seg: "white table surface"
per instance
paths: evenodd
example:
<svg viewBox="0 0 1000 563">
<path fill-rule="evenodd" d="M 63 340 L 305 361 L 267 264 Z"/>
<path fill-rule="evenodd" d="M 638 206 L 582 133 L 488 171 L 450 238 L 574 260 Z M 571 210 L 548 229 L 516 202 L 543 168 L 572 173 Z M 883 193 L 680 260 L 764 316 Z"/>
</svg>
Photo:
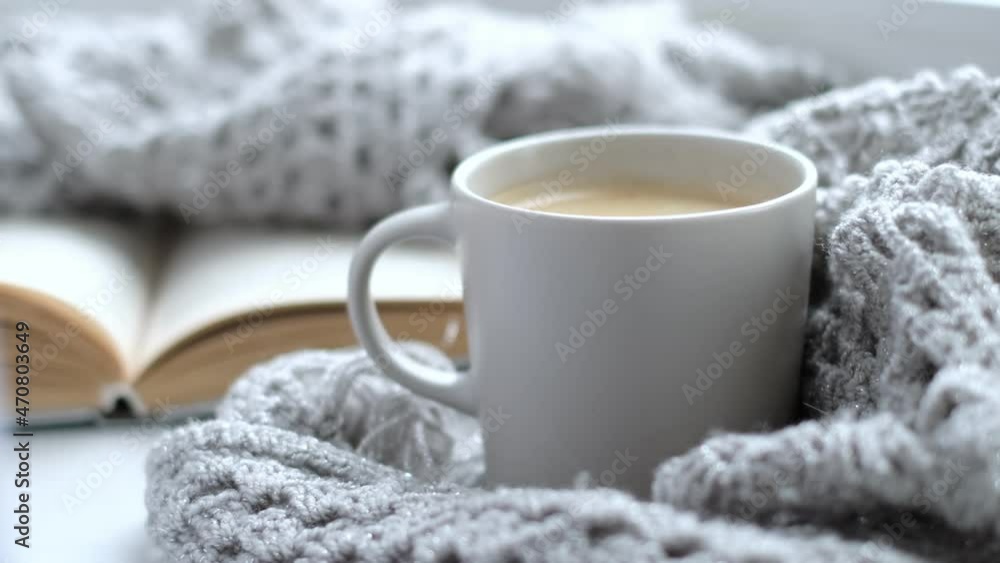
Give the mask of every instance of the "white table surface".
<svg viewBox="0 0 1000 563">
<path fill-rule="evenodd" d="M 31 441 L 31 548 L 14 548 L 11 561 L 18 563 L 160 563 L 145 535 L 144 470 L 145 454 L 165 428 L 147 423 L 147 427 L 135 426 L 90 427 L 37 431 Z M 67 508 L 66 499 L 87 495 L 87 490 L 77 488 L 88 480 L 98 485 L 77 505 Z M 11 509 L 11 494 L 5 489 L 5 502 L 1 507 L 6 514 Z M 6 539 L 3 554 L 8 553 L 12 540 Z M 95 467 L 103 464 L 106 477 L 102 477 Z M 6 530 L 2 537 L 10 537 Z M 9 471 L 4 470 L 5 481 Z"/>
</svg>

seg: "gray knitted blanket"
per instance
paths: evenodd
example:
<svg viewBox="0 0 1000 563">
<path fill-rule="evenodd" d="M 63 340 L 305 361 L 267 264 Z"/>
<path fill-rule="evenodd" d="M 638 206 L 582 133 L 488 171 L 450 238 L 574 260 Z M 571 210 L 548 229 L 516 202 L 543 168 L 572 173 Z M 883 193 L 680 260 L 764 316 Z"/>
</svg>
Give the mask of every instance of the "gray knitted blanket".
<svg viewBox="0 0 1000 563">
<path fill-rule="evenodd" d="M 481 445 L 474 420 L 414 396 L 383 377 L 357 350 L 290 354 L 254 368 L 233 387 L 214 420 L 175 430 L 149 455 L 149 533 L 168 554 L 182 561 L 473 561 L 912 562 L 923 561 L 992 562 L 1000 560 L 1000 147 L 1000 82 L 967 68 L 944 78 L 929 73 L 901 82 L 882 80 L 809 99 L 751 121 L 748 131 L 797 147 L 816 161 L 821 177 L 816 264 L 803 384 L 803 421 L 790 427 L 753 434 L 720 434 L 659 466 L 650 503 L 610 490 L 481 489 L 478 485 Z M 432 364 L 446 361 L 434 350 L 412 347 L 412 353 Z"/>
</svg>

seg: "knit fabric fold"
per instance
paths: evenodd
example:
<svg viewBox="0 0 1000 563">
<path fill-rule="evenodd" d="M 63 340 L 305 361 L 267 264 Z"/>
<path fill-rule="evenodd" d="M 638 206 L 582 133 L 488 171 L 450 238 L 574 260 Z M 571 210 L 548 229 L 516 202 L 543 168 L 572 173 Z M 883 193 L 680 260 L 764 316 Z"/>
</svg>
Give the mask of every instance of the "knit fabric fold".
<svg viewBox="0 0 1000 563">
<path fill-rule="evenodd" d="M 827 532 L 769 531 L 720 519 L 705 520 L 662 503 L 645 503 L 612 489 L 565 491 L 533 489 L 486 490 L 462 485 L 479 474 L 473 470 L 481 459 L 472 419 L 415 396 L 385 379 L 363 353 L 356 351 L 314 352 L 285 356 L 257 367 L 235 386 L 219 412 L 219 420 L 192 425 L 172 433 L 149 454 L 147 502 L 150 512 L 148 527 L 159 545 L 179 561 L 601 561 L 857 561 L 866 544 Z M 876 561 L 896 562 L 925 560 L 892 551 Z M 432 350 L 414 349 L 433 362 Z"/>
</svg>

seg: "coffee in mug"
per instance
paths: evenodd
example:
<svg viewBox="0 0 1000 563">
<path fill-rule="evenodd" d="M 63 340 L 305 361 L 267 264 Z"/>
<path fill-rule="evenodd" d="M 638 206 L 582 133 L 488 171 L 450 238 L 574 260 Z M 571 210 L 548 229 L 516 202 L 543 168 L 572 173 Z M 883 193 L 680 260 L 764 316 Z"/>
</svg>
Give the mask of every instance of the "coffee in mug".
<svg viewBox="0 0 1000 563">
<path fill-rule="evenodd" d="M 574 185 L 566 187 L 560 186 L 556 178 L 520 184 L 503 190 L 489 197 L 494 201 L 517 208 L 558 214 L 619 217 L 667 216 L 708 212 L 739 207 L 748 203 L 734 198 L 724 198 L 713 188 L 707 186 L 695 187 L 680 187 L 639 180 L 623 180 Z"/>
</svg>

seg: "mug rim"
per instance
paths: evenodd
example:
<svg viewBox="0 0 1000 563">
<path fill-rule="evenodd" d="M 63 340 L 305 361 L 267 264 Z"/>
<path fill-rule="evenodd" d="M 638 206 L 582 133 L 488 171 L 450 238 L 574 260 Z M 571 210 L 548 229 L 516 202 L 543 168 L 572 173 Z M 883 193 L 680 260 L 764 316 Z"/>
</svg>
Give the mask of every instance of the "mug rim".
<svg viewBox="0 0 1000 563">
<path fill-rule="evenodd" d="M 509 152 L 560 142 L 598 138 L 606 132 L 607 126 L 597 126 L 563 129 L 528 135 L 502 142 L 479 151 L 463 160 L 454 170 L 451 177 L 451 193 L 496 210 L 551 221 L 579 221 L 621 223 L 680 222 L 731 218 L 770 212 L 815 191 L 817 184 L 818 173 L 812 160 L 793 148 L 769 141 L 709 128 L 644 125 L 617 126 L 617 138 L 632 136 L 649 136 L 730 141 L 763 148 L 783 154 L 797 164 L 802 174 L 802 181 L 792 189 L 778 196 L 751 204 L 723 209 L 673 215 L 613 216 L 556 213 L 512 206 L 492 200 L 473 191 L 468 184 L 470 176 L 489 161 Z"/>
</svg>

